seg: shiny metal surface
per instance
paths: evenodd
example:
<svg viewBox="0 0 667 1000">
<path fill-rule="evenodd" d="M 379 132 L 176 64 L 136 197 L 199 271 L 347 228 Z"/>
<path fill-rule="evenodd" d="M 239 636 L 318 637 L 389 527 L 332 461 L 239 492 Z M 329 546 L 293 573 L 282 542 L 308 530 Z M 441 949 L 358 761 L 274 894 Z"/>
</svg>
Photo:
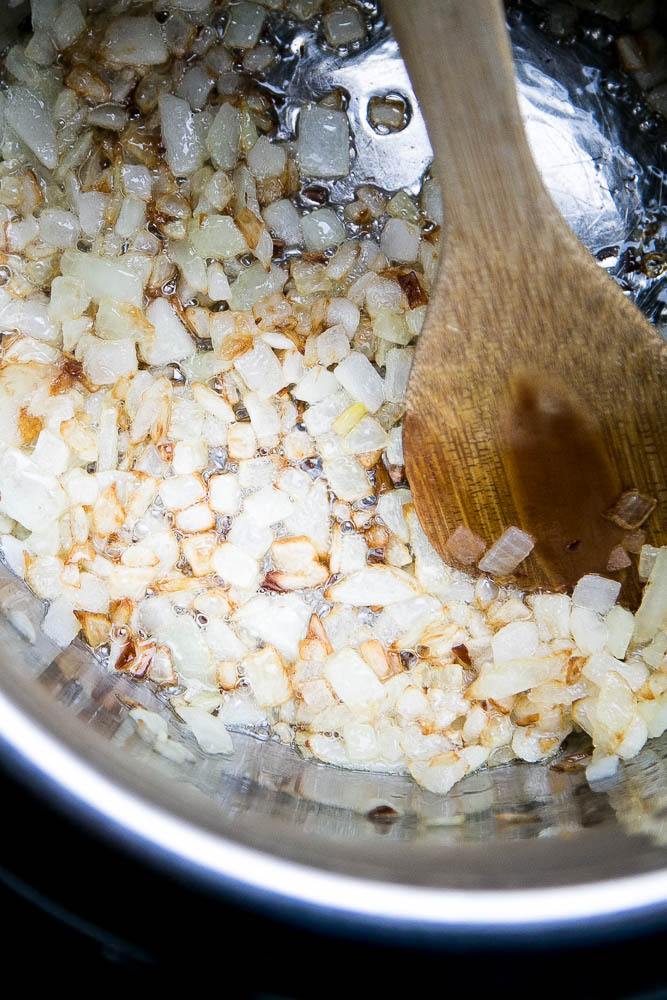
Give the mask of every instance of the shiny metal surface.
<svg viewBox="0 0 667 1000">
<path fill-rule="evenodd" d="M 521 108 L 531 148 L 546 185 L 563 216 L 579 238 L 619 280 L 652 320 L 664 324 L 663 309 L 667 304 L 667 274 L 657 265 L 649 275 L 633 266 L 633 248 L 643 253 L 658 247 L 664 252 L 667 230 L 663 202 L 667 153 L 665 130 L 644 106 L 639 95 L 614 67 L 609 46 L 599 45 L 605 31 L 590 29 L 591 42 L 562 45 L 537 27 L 536 18 L 519 5 L 511 8 L 510 24 Z M 396 44 L 380 15 L 371 19 L 369 46 L 342 55 L 321 44 L 318 34 L 292 22 L 277 32 L 284 55 L 266 82 L 269 89 L 280 96 L 279 120 L 284 137 L 293 136 L 300 105 L 335 89 L 342 91 L 353 132 L 355 154 L 349 176 L 326 185 L 335 199 L 350 200 L 358 183 L 373 183 L 392 191 L 402 187 L 417 193 L 433 157 L 425 126 Z M 410 111 L 406 128 L 391 134 L 378 134 L 368 121 L 369 101 L 388 94 L 403 96 Z"/>
<path fill-rule="evenodd" d="M 163 711 L 162 702 L 150 688 L 110 674 L 78 643 L 61 653 L 39 632 L 43 605 L 0 567 L 0 750 L 26 779 L 111 838 L 175 870 L 184 871 L 222 891 L 272 907 L 402 934 L 455 935 L 507 932 L 521 935 L 550 925 L 573 929 L 592 916 L 598 929 L 624 921 L 667 920 L 667 737 L 653 742 L 615 778 L 590 789 L 582 772 L 562 764 L 504 766 L 469 776 L 444 799 L 425 792 L 404 776 L 342 771 L 306 760 L 266 737 L 235 733 L 233 758 L 207 757 L 189 740 L 179 722 L 167 713 L 172 737 L 187 744 L 190 760 L 179 763 L 157 756 L 139 737 L 125 707 L 128 701 Z M 658 211 L 665 152 L 605 91 L 605 57 L 598 50 L 556 46 L 523 15 L 513 26 L 522 103 L 535 154 L 552 193 L 576 232 L 624 282 L 648 314 L 659 321 L 666 287 L 664 274 L 649 276 L 628 267 L 624 249 L 664 238 L 664 216 L 652 234 L 647 226 Z M 294 51 L 305 48 L 303 78 L 287 69 L 269 82 L 284 93 L 282 128 L 290 127 L 297 101 L 336 84 L 348 92 L 357 156 L 351 185 L 367 179 L 388 186 L 417 185 L 431 153 L 394 44 L 378 19 L 368 51 L 345 58 L 321 51 L 318 42 L 294 25 L 283 42 Z M 386 89 L 406 95 L 412 112 L 407 128 L 392 136 L 378 136 L 366 122 L 368 98 Z M 390 822 L 373 819 L 377 805 L 391 806 Z"/>
</svg>

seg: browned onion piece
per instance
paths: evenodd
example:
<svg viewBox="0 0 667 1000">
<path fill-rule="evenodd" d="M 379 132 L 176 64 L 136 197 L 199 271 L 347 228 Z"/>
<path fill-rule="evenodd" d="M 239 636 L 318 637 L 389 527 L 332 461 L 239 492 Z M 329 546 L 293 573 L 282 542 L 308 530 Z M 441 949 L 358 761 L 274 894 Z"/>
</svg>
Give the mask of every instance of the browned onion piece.
<svg viewBox="0 0 667 1000">
<path fill-rule="evenodd" d="M 610 510 L 605 513 L 605 517 L 626 530 L 633 530 L 639 527 L 649 516 L 658 504 L 655 499 L 643 496 L 638 490 L 632 489 L 623 493 Z"/>
<path fill-rule="evenodd" d="M 464 565 L 472 565 L 477 563 L 486 549 L 486 544 L 483 539 L 462 524 L 453 533 L 448 540 L 447 549 L 452 559 Z"/>
<path fill-rule="evenodd" d="M 631 565 L 631 561 L 626 551 L 622 545 L 617 545 L 611 550 L 606 568 L 610 572 L 615 572 L 625 568 Z"/>
</svg>

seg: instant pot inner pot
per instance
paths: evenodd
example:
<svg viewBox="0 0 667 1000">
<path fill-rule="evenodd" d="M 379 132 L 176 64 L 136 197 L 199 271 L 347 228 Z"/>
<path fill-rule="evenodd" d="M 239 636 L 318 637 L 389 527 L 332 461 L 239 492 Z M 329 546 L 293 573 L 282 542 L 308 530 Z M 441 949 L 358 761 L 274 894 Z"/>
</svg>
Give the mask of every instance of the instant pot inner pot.
<svg viewBox="0 0 667 1000">
<path fill-rule="evenodd" d="M 78 641 L 63 653 L 39 632 L 44 606 L 3 567 L 0 571 L 0 739 L 18 771 L 56 795 L 64 807 L 101 820 L 110 835 L 152 850 L 154 857 L 195 866 L 231 887 L 338 909 L 441 923 L 505 924 L 667 908 L 667 738 L 653 741 L 612 779 L 589 788 L 577 755 L 576 737 L 559 759 L 545 764 L 516 763 L 474 773 L 443 798 L 421 790 L 409 777 L 341 770 L 299 757 L 293 750 L 265 737 L 235 732 L 233 757 L 205 756 L 150 687 L 110 673 Z M 659 207 L 664 149 L 632 103 L 632 92 L 613 74 L 603 26 L 584 40 L 565 46 L 537 26 L 531 12 L 519 6 L 510 11 L 523 110 L 535 155 L 551 192 L 573 229 L 652 318 L 660 323 L 664 282 L 627 266 L 626 248 L 639 246 Z M 323 49 L 312 31 L 300 25 L 303 60 L 299 73 L 277 71 L 270 84 L 283 91 L 284 125 L 311 88 L 340 85 L 347 89 L 358 157 L 350 186 L 363 177 L 388 187 L 416 186 L 431 156 L 424 128 L 393 40 L 380 20 L 370 48 L 344 59 Z M 188 761 L 166 760 L 143 742 L 127 712 L 127 702 L 166 712 L 172 737 L 188 745 Z M 412 110 L 407 128 L 399 135 L 380 136 L 369 127 L 365 110 L 372 95 L 398 86 Z M 6 8 L 0 18 L 6 36 L 23 11 Z M 560 886 L 569 892 L 524 892 L 518 902 L 498 889 L 550 890 Z M 454 907 L 428 889 L 453 890 Z M 491 891 L 481 906 L 478 892 Z"/>
</svg>

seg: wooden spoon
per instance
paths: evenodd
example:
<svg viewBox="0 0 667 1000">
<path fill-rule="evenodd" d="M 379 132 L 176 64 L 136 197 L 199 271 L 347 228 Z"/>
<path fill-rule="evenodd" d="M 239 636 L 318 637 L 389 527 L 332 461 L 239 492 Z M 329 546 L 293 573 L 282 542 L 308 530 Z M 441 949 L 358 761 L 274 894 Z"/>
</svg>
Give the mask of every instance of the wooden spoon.
<svg viewBox="0 0 667 1000">
<path fill-rule="evenodd" d="M 570 231 L 544 188 L 529 149 L 519 113 L 512 57 L 501 4 L 496 0 L 384 0 L 428 126 L 446 211 L 442 256 L 408 386 L 404 434 L 405 461 L 417 512 L 430 541 L 447 561 L 457 563 L 447 542 L 458 525 L 466 525 L 489 545 L 511 526 L 518 526 L 536 539 L 535 551 L 517 569 L 517 578 L 524 587 L 573 585 L 587 571 L 608 575 L 609 554 L 627 534 L 604 515 L 625 490 L 636 489 L 659 504 L 644 527 L 653 544 L 665 543 L 667 412 L 664 384 L 666 349 L 658 334 Z M 634 569 L 623 590 L 628 599 L 638 590 Z"/>
</svg>

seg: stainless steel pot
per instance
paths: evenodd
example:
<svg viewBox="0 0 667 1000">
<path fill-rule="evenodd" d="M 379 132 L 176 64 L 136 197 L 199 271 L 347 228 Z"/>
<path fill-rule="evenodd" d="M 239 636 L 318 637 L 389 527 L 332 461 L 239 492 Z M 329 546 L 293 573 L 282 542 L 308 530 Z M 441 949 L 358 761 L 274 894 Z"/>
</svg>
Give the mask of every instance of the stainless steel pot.
<svg viewBox="0 0 667 1000">
<path fill-rule="evenodd" d="M 325 917 L 343 925 L 428 940 L 519 938 L 556 929 L 580 933 L 667 921 L 667 738 L 652 742 L 614 778 L 592 789 L 571 761 L 542 765 L 513 764 L 471 775 L 443 799 L 421 790 L 406 777 L 342 771 L 300 758 L 290 749 L 270 740 L 236 733 L 234 758 L 207 757 L 189 744 L 194 761 L 177 763 L 157 756 L 137 735 L 123 702 L 129 700 L 160 708 L 157 697 L 147 688 L 110 674 L 79 644 L 61 653 L 39 632 L 43 608 L 7 570 L 0 571 L 0 751 L 9 767 L 70 815 L 165 869 L 186 874 L 226 898 L 241 898 L 306 919 Z M 626 268 L 622 248 L 641 243 L 644 223 L 658 210 L 663 177 L 651 123 L 640 129 L 641 113 L 625 114 L 634 92 L 610 73 L 606 47 L 591 36 L 589 47 L 556 45 L 518 10 L 512 20 L 523 106 L 534 150 L 552 192 L 573 228 L 655 319 L 660 321 L 665 282 Z M 425 131 L 394 44 L 379 20 L 370 50 L 346 61 L 322 53 L 308 32 L 292 37 L 293 50 L 304 45 L 307 57 L 298 74 L 285 70 L 270 83 L 284 92 L 283 124 L 286 128 L 299 95 L 335 83 L 348 89 L 358 154 L 353 183 L 364 171 L 393 187 L 416 183 L 430 157 Z M 406 130 L 385 138 L 371 129 L 365 113 L 370 95 L 400 90 L 413 110 Z M 26 10 L 5 8 L 0 21 L 6 37 Z M 186 741 L 174 719 L 171 733 Z"/>
</svg>

